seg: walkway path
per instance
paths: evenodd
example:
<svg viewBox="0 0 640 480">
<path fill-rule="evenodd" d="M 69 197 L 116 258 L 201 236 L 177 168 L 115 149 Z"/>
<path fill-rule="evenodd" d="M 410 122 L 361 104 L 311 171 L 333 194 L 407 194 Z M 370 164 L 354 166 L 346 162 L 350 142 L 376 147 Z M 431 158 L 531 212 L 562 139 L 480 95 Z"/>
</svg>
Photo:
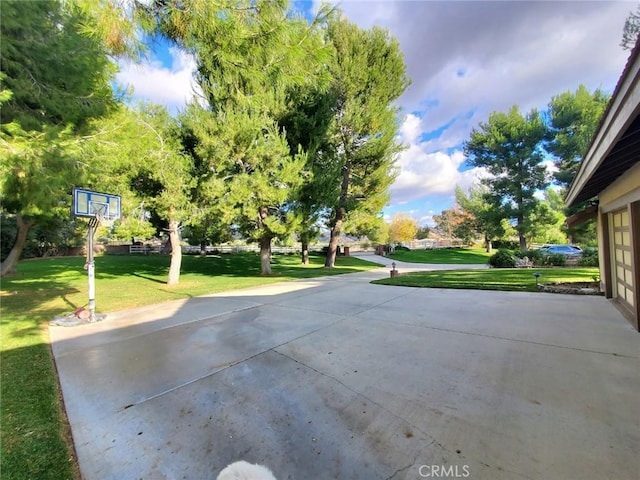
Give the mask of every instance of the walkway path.
<svg viewBox="0 0 640 480">
<path fill-rule="evenodd" d="M 413 271 L 449 270 L 470 269 L 485 269 L 489 268 L 487 264 L 436 264 L 414 263 L 404 262 L 392 259 L 386 256 L 382 256 L 367 252 L 359 252 L 351 254 L 351 256 L 383 265 L 388 268 L 391 268 L 393 262 L 398 270 L 402 272 Z"/>
</svg>

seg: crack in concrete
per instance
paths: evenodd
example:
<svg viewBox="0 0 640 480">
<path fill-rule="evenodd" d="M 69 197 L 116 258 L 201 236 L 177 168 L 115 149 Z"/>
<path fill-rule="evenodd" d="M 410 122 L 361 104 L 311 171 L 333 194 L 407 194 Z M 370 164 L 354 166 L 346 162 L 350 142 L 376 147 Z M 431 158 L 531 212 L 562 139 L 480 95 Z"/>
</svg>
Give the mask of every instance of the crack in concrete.
<svg viewBox="0 0 640 480">
<path fill-rule="evenodd" d="M 324 314 L 330 313 L 331 315 L 340 316 L 344 318 L 349 318 L 357 316 L 376 308 L 380 306 L 398 299 L 411 294 L 412 292 L 406 292 L 408 293 L 401 294 L 389 299 L 384 301 L 368 307 L 362 310 L 351 312 L 347 314 L 343 314 L 338 312 L 328 312 L 325 310 L 320 310 L 311 308 L 307 308 L 303 306 L 291 305 L 285 305 L 277 302 L 271 303 L 266 303 L 262 305 L 270 305 L 278 307 L 283 308 L 305 312 L 312 312 Z"/>
<path fill-rule="evenodd" d="M 398 469 L 394 471 L 392 475 L 386 478 L 385 480 L 392 480 L 399 474 L 407 470 L 412 466 L 415 464 L 415 460 L 414 462 L 404 467 Z"/>
<path fill-rule="evenodd" d="M 374 308 L 378 308 L 379 306 L 384 305 L 393 301 L 400 299 L 413 293 L 414 292 L 410 291 L 403 294 L 398 295 L 394 297 L 379 303 L 354 314 L 352 315 L 356 316 L 374 309 Z"/>
<path fill-rule="evenodd" d="M 123 411 L 146 402 L 163 396 L 195 383 L 206 378 L 212 377 L 230 368 L 251 360 L 259 356 L 272 351 L 279 354 L 275 349 L 313 334 L 319 331 L 332 326 L 338 323 L 345 321 L 348 317 L 340 317 L 335 321 L 312 330 L 292 339 L 287 340 L 275 346 L 267 348 L 247 357 L 236 360 L 223 365 L 218 369 L 170 388 L 166 390 L 129 404 L 115 411 Z"/>
<path fill-rule="evenodd" d="M 439 327 L 417 324 L 409 322 L 404 322 L 392 320 L 380 319 L 379 321 L 393 324 L 411 326 L 426 329 L 481 337 L 529 344 L 557 348 L 564 349 L 609 356 L 635 359 L 639 359 L 640 357 L 626 354 L 611 352 L 607 352 L 595 350 L 548 343 L 500 336 L 460 330 L 450 329 Z"/>
</svg>

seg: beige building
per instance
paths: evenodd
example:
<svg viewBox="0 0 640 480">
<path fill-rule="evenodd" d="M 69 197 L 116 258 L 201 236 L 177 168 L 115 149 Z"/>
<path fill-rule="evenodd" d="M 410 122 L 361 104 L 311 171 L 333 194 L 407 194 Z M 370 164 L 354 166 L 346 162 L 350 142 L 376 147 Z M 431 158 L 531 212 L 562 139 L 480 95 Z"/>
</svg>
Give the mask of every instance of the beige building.
<svg viewBox="0 0 640 480">
<path fill-rule="evenodd" d="M 597 197 L 597 207 L 588 208 L 582 215 L 573 216 L 575 221 L 590 215 L 597 215 L 597 226 L 599 250 L 601 286 L 607 298 L 611 299 L 625 317 L 640 331 L 640 42 L 631 54 L 614 92 L 609 105 L 601 121 L 575 178 L 567 193 L 566 202 L 568 206 Z"/>
</svg>

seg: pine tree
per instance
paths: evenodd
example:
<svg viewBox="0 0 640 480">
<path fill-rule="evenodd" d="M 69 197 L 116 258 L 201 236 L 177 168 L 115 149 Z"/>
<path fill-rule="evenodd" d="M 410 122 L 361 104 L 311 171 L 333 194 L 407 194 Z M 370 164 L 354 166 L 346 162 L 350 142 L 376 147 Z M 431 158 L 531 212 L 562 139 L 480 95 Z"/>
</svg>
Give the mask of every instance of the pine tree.
<svg viewBox="0 0 640 480">
<path fill-rule="evenodd" d="M 568 91 L 553 97 L 549 104 L 550 125 L 548 135 L 549 139 L 545 145 L 545 149 L 555 157 L 554 162 L 557 170 L 554 174 L 555 181 L 566 189 L 571 183 L 577 172 L 581 159 L 585 155 L 597 126 L 609 101 L 609 96 L 597 88 L 592 94 L 584 85 L 580 85 L 575 92 Z"/>
<path fill-rule="evenodd" d="M 191 157 L 183 154 L 177 121 L 170 117 L 165 107 L 154 105 L 140 105 L 134 109 L 123 106 L 111 116 L 96 122 L 94 135 L 84 143 L 82 150 L 83 159 L 94 164 L 93 175 L 86 185 L 96 189 L 105 188 L 122 196 L 123 206 L 128 210 L 135 206 L 141 208 L 157 217 L 168 234 L 171 246 L 171 261 L 168 275 L 167 284 L 171 285 L 179 283 L 182 252 L 180 242 L 180 228 L 191 218 L 191 190 L 194 184 Z"/>
<path fill-rule="evenodd" d="M 515 219 L 521 251 L 526 251 L 527 218 L 535 209 L 538 200 L 534 195 L 537 190 L 546 188 L 548 181 L 546 177 L 546 168 L 541 163 L 543 159 L 541 144 L 546 135 L 547 129 L 538 112 L 534 110 L 523 116 L 515 105 L 508 113 L 494 112 L 489 116 L 488 122 L 481 122 L 478 129 L 472 129 L 471 138 L 463 145 L 470 164 L 477 167 L 485 167 L 491 176 L 482 181 L 490 190 L 489 198 L 493 209 L 506 219 Z"/>
<path fill-rule="evenodd" d="M 292 154 L 299 150 L 306 152 L 307 161 L 302 172 L 302 182 L 297 196 L 292 204 L 297 220 L 296 230 L 301 244 L 302 264 L 309 264 L 309 244 L 319 236 L 321 223 L 325 218 L 334 193 L 335 183 L 334 179 L 338 177 L 340 172 L 335 170 L 336 164 L 333 159 L 330 135 L 331 126 L 334 119 L 333 110 L 336 101 L 331 91 L 327 91 L 326 86 L 321 84 L 313 90 L 302 88 L 293 90 L 289 96 L 290 105 L 285 116 L 279 122 L 286 133 L 286 137 Z"/>
<path fill-rule="evenodd" d="M 68 11 L 60 1 L 27 2 L 6 0 L 2 4 L 2 28 L 0 32 L 0 61 L 3 99 L 0 123 L 0 195 L 3 210 L 15 216 L 19 229 L 13 249 L 0 268 L 0 276 L 13 270 L 21 254 L 29 229 L 39 221 L 62 213 L 61 205 L 70 205 L 71 187 L 81 179 L 87 167 L 74 158 L 81 136 L 87 133 L 89 120 L 106 114 L 114 105 L 113 93 L 110 83 L 115 69 L 108 59 L 103 45 L 82 35 L 77 26 L 89 20 L 78 13 Z"/>
<path fill-rule="evenodd" d="M 331 239 L 324 267 L 334 267 L 339 239 L 342 232 L 365 233 L 375 230 L 381 221 L 380 212 L 388 200 L 388 189 L 397 174 L 393 163 L 402 147 L 396 141 L 396 133 L 398 109 L 393 105 L 409 84 L 405 71 L 405 64 L 397 42 L 383 29 L 376 27 L 370 30 L 363 30 L 338 15 L 331 19 L 328 26 L 328 39 L 333 47 L 335 59 L 332 65 L 333 87 L 336 99 L 332 154 L 335 166 L 333 171 L 339 172 L 334 190 L 336 194 L 331 205 L 332 212 L 330 220 Z"/>
<path fill-rule="evenodd" d="M 581 161 L 586 153 L 599 122 L 608 104 L 610 96 L 598 89 L 591 93 L 584 85 L 580 85 L 575 92 L 568 91 L 553 97 L 549 104 L 549 138 L 545 145 L 545 149 L 554 156 L 554 163 L 557 169 L 553 174 L 556 182 L 563 188 L 563 193 L 569 187 L 577 172 Z M 573 242 L 591 243 L 596 241 L 595 230 L 595 218 L 567 230 Z M 588 202 L 584 202 L 566 209 L 565 214 L 569 216 L 584 209 Z"/>
<path fill-rule="evenodd" d="M 196 78 L 201 87 L 208 105 L 201 113 L 194 113 L 195 106 L 190 109 L 193 119 L 184 118 L 183 122 L 195 141 L 192 149 L 201 177 L 200 205 L 215 203 L 220 214 L 246 238 L 259 242 L 262 274 L 271 274 L 270 251 L 272 239 L 289 236 L 296 225 L 292 206 L 302 183 L 302 172 L 308 156 L 304 150 L 292 151 L 279 120 L 287 114 L 288 94 L 292 89 L 315 85 L 318 69 L 312 67 L 327 58 L 316 24 L 290 16 L 285 1 L 232 1 L 215 4 L 202 0 L 191 0 L 187 2 L 155 2 L 153 11 L 160 31 L 195 54 L 198 62 Z"/>
</svg>

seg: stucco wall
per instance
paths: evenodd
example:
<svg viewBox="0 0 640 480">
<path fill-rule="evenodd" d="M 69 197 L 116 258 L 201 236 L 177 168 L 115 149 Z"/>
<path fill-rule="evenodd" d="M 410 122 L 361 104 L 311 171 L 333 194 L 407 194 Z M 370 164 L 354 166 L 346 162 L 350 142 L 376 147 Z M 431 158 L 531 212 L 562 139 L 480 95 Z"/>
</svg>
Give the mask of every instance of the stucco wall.
<svg viewBox="0 0 640 480">
<path fill-rule="evenodd" d="M 600 207 L 600 211 L 605 212 L 609 212 L 621 208 L 630 203 L 640 200 L 640 158 L 639 161 L 635 166 L 628 170 L 618 179 L 598 195 Z"/>
</svg>

